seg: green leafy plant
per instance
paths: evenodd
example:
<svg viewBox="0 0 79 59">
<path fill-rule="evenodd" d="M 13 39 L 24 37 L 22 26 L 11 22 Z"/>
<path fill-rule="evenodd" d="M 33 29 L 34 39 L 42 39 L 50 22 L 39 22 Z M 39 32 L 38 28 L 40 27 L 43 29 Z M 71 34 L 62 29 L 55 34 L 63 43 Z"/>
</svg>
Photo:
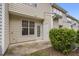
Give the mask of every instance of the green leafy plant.
<svg viewBox="0 0 79 59">
<path fill-rule="evenodd" d="M 76 42 L 79 44 L 79 30 L 77 30 Z"/>
<path fill-rule="evenodd" d="M 51 29 L 49 32 L 49 37 L 52 45 L 56 50 L 60 51 L 65 54 L 67 54 L 65 55 L 70 54 L 68 53 L 72 51 L 72 45 L 76 40 L 75 41 L 76 31 L 72 30 L 74 29 L 70 29 L 64 28 L 65 29 L 60 28 L 58 29 Z"/>
</svg>

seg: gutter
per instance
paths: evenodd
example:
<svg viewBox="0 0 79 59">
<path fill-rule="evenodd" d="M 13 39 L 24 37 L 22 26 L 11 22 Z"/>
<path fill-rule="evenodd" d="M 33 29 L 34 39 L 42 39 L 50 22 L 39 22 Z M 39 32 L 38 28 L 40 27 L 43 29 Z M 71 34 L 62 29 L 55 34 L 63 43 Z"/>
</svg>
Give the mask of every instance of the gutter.
<svg viewBox="0 0 79 59">
<path fill-rule="evenodd" d="M 55 3 L 53 3 L 52 6 L 52 8 L 55 8 L 59 10 L 64 13 L 67 13 L 67 11 Z"/>
</svg>

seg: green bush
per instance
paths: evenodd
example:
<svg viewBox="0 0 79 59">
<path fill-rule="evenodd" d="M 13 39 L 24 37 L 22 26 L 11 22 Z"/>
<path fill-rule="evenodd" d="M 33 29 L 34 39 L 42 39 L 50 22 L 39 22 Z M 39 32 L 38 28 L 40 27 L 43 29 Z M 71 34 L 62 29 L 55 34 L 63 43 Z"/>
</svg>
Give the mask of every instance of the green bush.
<svg viewBox="0 0 79 59">
<path fill-rule="evenodd" d="M 67 54 L 72 51 L 72 47 L 73 43 L 75 43 L 76 40 L 75 39 L 76 33 L 77 32 L 72 29 L 68 29 L 64 28 L 65 29 L 60 28 L 58 29 L 51 29 L 49 33 L 49 37 L 52 45 L 56 50 L 60 51 L 65 54 Z"/>
<path fill-rule="evenodd" d="M 32 53 L 31 56 L 49 56 L 49 53 L 45 51 L 39 51 Z"/>
<path fill-rule="evenodd" d="M 77 43 L 79 44 L 79 30 L 77 30 L 76 42 Z"/>
</svg>

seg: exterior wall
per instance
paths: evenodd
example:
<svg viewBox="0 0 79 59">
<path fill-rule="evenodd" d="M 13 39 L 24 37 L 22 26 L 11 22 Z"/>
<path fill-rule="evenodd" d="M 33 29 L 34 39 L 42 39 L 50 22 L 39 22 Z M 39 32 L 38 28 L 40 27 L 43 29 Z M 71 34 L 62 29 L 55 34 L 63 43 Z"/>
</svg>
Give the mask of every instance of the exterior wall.
<svg viewBox="0 0 79 59">
<path fill-rule="evenodd" d="M 53 24 L 52 15 L 48 14 L 45 14 L 45 21 L 43 23 L 43 39 L 45 40 L 49 40 L 49 31 L 52 27 L 53 29 Z"/>
<path fill-rule="evenodd" d="M 63 13 L 57 9 L 55 8 L 52 9 L 53 13 L 56 13 L 62 16 L 63 16 Z"/>
<path fill-rule="evenodd" d="M 0 54 L 4 54 L 4 53 L 8 47 L 9 43 L 16 43 L 19 42 L 28 41 L 29 39 L 32 40 L 36 40 L 34 39 L 39 40 L 39 39 L 48 40 L 49 38 L 49 31 L 52 27 L 53 29 L 53 22 L 52 18 L 53 20 L 51 12 L 52 13 L 53 12 L 58 14 L 62 16 L 62 19 L 59 19 L 58 25 L 63 25 L 65 27 L 69 27 L 69 29 L 71 24 L 67 24 L 66 21 L 67 21 L 66 14 L 65 14 L 58 10 L 54 8 L 53 7 L 53 11 L 52 12 L 52 8 L 50 4 L 45 4 L 47 3 L 43 4 L 45 3 L 41 4 L 40 3 L 36 5 L 38 6 L 36 7 L 28 6 L 30 5 L 23 3 L 25 4 L 21 3 L 14 3 L 16 4 L 12 3 L 11 4 L 7 5 L 9 4 L 0 4 Z M 42 35 L 41 33 L 42 37 L 41 38 L 37 38 L 37 36 L 36 32 L 34 36 L 22 36 L 22 32 L 21 28 L 22 30 L 21 22 L 22 24 L 22 19 L 26 19 L 26 20 L 29 18 L 24 17 L 17 15 L 19 16 L 15 15 L 11 15 L 11 13 L 9 17 L 8 10 L 10 14 L 10 12 L 13 12 L 15 13 L 18 14 L 16 13 L 21 14 L 27 16 L 28 15 L 33 17 L 35 17 L 28 20 L 36 21 L 35 22 L 35 24 L 39 24 L 37 23 L 41 24 L 41 27 L 42 25 L 42 32 L 41 30 Z M 9 41 L 9 24 L 10 26 L 10 35 L 11 33 L 10 38 L 10 42 Z M 77 22 L 77 27 L 76 25 L 74 28 L 74 29 L 78 29 L 78 24 Z M 45 20 L 41 23 L 41 22 L 40 18 L 41 20 L 42 19 L 43 19 Z M 70 22 L 75 23 L 76 23 L 76 21 L 71 20 L 73 21 Z M 39 20 L 33 19 L 35 18 L 39 18 Z M 9 7 L 9 11 L 8 9 Z M 3 23 L 2 21 L 3 19 Z"/>
<path fill-rule="evenodd" d="M 8 46 L 9 42 L 9 25 L 8 12 L 8 5 L 6 4 L 2 4 L 4 3 L 0 4 L 0 53 L 2 56 L 5 52 Z"/>
<path fill-rule="evenodd" d="M 36 17 L 44 18 L 44 13 L 50 11 L 50 9 L 48 8 L 50 8 L 48 4 L 43 4 L 41 3 L 37 4 L 37 7 L 29 6 L 27 2 L 26 4 L 24 3 L 12 3 L 10 4 L 9 5 L 9 11 L 14 12 L 16 12 L 22 14 L 28 15 Z"/>
<path fill-rule="evenodd" d="M 77 24 L 73 26 L 73 29 L 78 30 L 78 23 L 74 20 L 72 20 L 72 24 L 76 23 Z"/>
<path fill-rule="evenodd" d="M 79 29 L 79 23 L 77 24 L 78 26 L 78 31 Z"/>
<path fill-rule="evenodd" d="M 57 19 L 58 20 L 53 20 L 53 26 L 54 24 L 53 28 L 59 28 L 59 20 Z"/>
<path fill-rule="evenodd" d="M 67 24 L 66 23 L 67 19 L 66 14 L 63 14 L 62 21 L 59 22 L 64 26 L 62 27 L 67 28 Z M 62 22 L 63 23 L 61 23 L 61 22 Z"/>
<path fill-rule="evenodd" d="M 79 23 L 77 21 L 76 24 L 77 24 L 76 27 L 78 31 L 79 28 Z"/>
<path fill-rule="evenodd" d="M 55 24 L 55 22 L 55 20 L 53 24 L 56 26 L 53 27 L 58 28 L 60 26 L 58 25 L 63 25 L 64 28 L 70 28 L 71 30 L 71 25 L 75 23 L 77 24 L 73 26 L 73 29 L 78 30 L 78 26 L 79 26 L 77 22 L 71 18 L 68 18 L 65 13 L 62 12 L 55 8 L 53 8 L 53 13 L 54 13 L 58 14 L 62 16 L 62 18 L 58 19 L 58 22 L 56 22 L 58 24 Z M 67 23 L 69 21 L 72 23 Z"/>
<path fill-rule="evenodd" d="M 9 12 L 14 12 L 25 15 L 29 15 L 34 17 L 38 17 L 44 19 L 43 24 L 43 39 L 48 40 L 49 38 L 49 31 L 51 27 L 51 21 L 52 19 L 51 14 L 48 14 L 52 12 L 52 6 L 51 8 L 50 4 L 42 3 L 44 4 L 40 3 L 36 5 L 38 6 L 36 8 L 28 5 L 27 3 L 25 4 L 21 3 L 17 4 L 19 3 L 15 4 L 11 4 L 13 3 L 9 4 Z M 16 20 L 16 22 L 17 22 L 17 21 Z M 19 21 L 18 20 L 18 22 L 19 22 Z"/>
<path fill-rule="evenodd" d="M 9 17 L 8 8 L 8 4 L 6 2 L 4 5 L 4 10 L 5 8 L 4 13 L 5 11 L 4 16 L 4 49 L 3 54 L 5 52 L 9 45 Z"/>
<path fill-rule="evenodd" d="M 58 26 L 56 27 L 59 27 L 59 25 L 63 25 L 63 27 L 66 27 L 66 23 L 64 22 L 68 19 L 66 19 L 66 14 L 62 12 L 55 8 L 53 8 L 53 13 L 59 14 L 59 15 L 63 17 L 59 19 L 58 20 Z"/>
<path fill-rule="evenodd" d="M 0 54 L 2 54 L 2 25 L 3 27 L 2 20 L 2 4 L 0 2 Z"/>
<path fill-rule="evenodd" d="M 42 22 L 37 20 L 23 17 L 15 15 L 11 15 L 10 13 L 10 43 L 15 43 L 27 41 L 36 40 L 42 40 Z M 22 20 L 34 21 L 35 23 L 35 34 L 33 35 L 22 35 Z M 37 37 L 37 33 L 36 28 L 37 30 L 37 24 L 41 24 L 41 37 L 39 38 Z"/>
<path fill-rule="evenodd" d="M 78 22 L 72 19 L 67 17 L 67 20 L 71 22 L 72 23 L 65 23 L 68 25 L 65 25 L 69 28 L 71 28 L 71 25 L 75 23 L 77 24 L 73 26 L 73 29 L 78 30 Z"/>
<path fill-rule="evenodd" d="M 72 19 L 71 19 L 67 17 L 67 19 L 65 23 L 66 23 L 66 28 L 67 28 L 71 29 Z"/>
<path fill-rule="evenodd" d="M 32 19 L 34 18 L 30 19 L 31 20 L 37 22 L 35 24 L 39 23 L 40 25 L 41 23 L 42 29 L 41 33 L 42 32 L 41 36 L 42 35 L 41 39 L 46 40 L 50 39 L 49 38 L 49 31 L 52 27 L 53 28 L 52 14 L 50 13 L 54 12 L 62 16 L 62 19 L 59 19 L 59 25 L 64 25 L 62 26 L 69 27 L 69 29 L 71 24 L 67 24 L 66 21 L 67 21 L 66 18 L 66 14 L 65 14 L 60 11 L 56 9 L 53 9 L 53 12 L 52 9 L 52 8 L 50 4 L 39 4 L 41 3 L 37 4 L 37 7 L 33 7 L 28 5 L 29 4 L 17 3 L 18 4 L 14 3 L 16 4 L 10 3 L 12 4 L 7 5 L 9 4 L 0 4 L 0 54 L 4 54 L 4 53 L 8 47 L 9 43 L 15 43 L 15 40 L 17 42 L 28 41 L 29 39 L 32 40 L 34 39 L 35 41 L 35 39 L 40 40 L 36 37 L 37 34 L 34 35 L 36 36 L 28 36 L 29 37 L 25 36 L 23 37 L 21 34 L 22 31 L 21 28 L 22 30 L 21 26 L 22 28 L 21 23 L 22 19 L 27 19 L 25 20 L 29 19 L 24 17 L 12 15 L 10 14 L 10 19 L 9 17 L 8 10 L 9 12 L 10 13 L 11 12 L 18 13 L 24 15 L 28 16 L 26 15 L 33 16 L 35 19 L 37 17 L 45 20 L 43 22 L 42 24 L 39 20 Z M 77 25 L 77 26 L 74 27 L 74 29 L 78 29 L 78 25 L 79 24 L 75 22 L 77 21 L 72 21 L 72 23 L 76 23 Z M 12 34 L 14 35 L 11 35 L 10 36 L 10 41 L 12 42 L 9 42 L 9 24 L 10 26 L 10 27 L 10 34 Z M 13 33 L 13 32 L 11 32 L 12 31 L 14 31 L 14 33 L 14 34 Z M 9 6 L 9 10 L 8 9 Z M 9 23 L 10 20 L 10 24 Z M 28 40 L 26 40 L 27 38 Z M 11 40 L 12 39 L 14 40 Z"/>
</svg>

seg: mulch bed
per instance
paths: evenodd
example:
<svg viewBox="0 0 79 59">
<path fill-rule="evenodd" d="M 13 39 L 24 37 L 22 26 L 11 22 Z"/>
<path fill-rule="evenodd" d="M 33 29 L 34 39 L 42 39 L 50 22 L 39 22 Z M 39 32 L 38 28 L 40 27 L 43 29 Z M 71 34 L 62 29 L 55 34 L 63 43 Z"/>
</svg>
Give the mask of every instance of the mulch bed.
<svg viewBox="0 0 79 59">
<path fill-rule="evenodd" d="M 47 56 L 67 56 L 61 53 L 62 52 L 57 51 L 51 47 L 49 48 L 47 48 L 36 52 L 43 52 L 41 53 L 45 52 L 49 55 Z M 75 51 L 71 52 L 68 56 L 79 56 L 79 49 L 78 49 Z M 40 56 L 42 56 L 41 54 Z M 44 56 L 44 55 L 43 54 L 43 56 Z"/>
</svg>

